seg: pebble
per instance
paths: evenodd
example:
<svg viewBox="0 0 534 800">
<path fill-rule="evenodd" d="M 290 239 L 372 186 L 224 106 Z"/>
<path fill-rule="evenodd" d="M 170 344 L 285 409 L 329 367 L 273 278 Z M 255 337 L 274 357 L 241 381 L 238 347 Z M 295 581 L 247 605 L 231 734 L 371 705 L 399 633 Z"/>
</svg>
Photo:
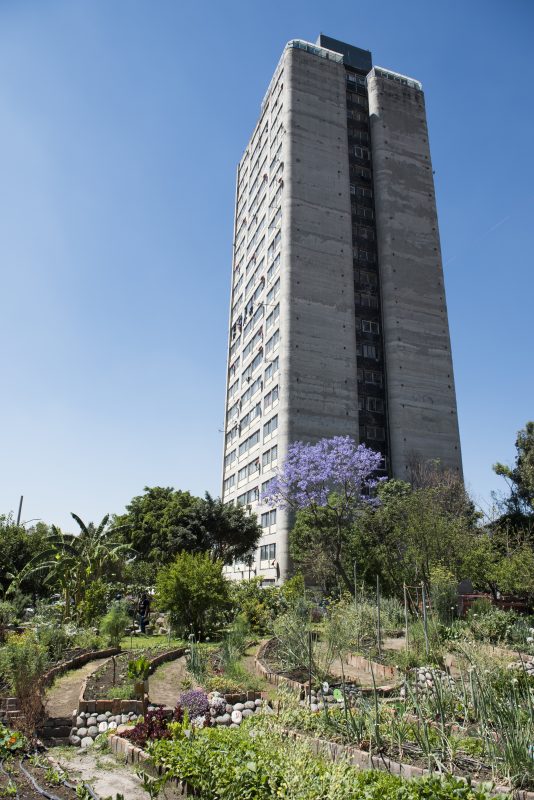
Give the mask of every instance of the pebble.
<svg viewBox="0 0 534 800">
<path fill-rule="evenodd" d="M 86 737 L 88 734 L 88 730 L 87 728 L 82 726 L 77 729 L 74 729 L 74 731 L 73 735 L 76 735 L 82 738 Z"/>
<path fill-rule="evenodd" d="M 263 702 L 261 698 L 259 698 L 254 701 L 255 706 L 258 708 L 262 706 Z"/>
<path fill-rule="evenodd" d="M 249 717 L 253 715 L 254 711 L 249 708 L 245 708 L 241 713 L 243 719 Z"/>
<path fill-rule="evenodd" d="M 80 745 L 82 749 L 86 749 L 93 746 L 94 742 L 94 740 L 90 737 L 88 736 L 83 738 L 82 737 Z"/>
<path fill-rule="evenodd" d="M 93 717 L 88 718 L 87 721 L 87 726 L 93 726 L 97 724 L 97 718 L 92 716 Z"/>
<path fill-rule="evenodd" d="M 108 722 L 104 720 L 99 723 L 98 728 L 99 733 L 105 733 L 108 729 Z"/>
<path fill-rule="evenodd" d="M 95 725 L 88 727 L 87 734 L 88 735 L 86 736 L 95 738 L 98 734 L 98 727 Z"/>
<path fill-rule="evenodd" d="M 76 727 L 78 728 L 83 727 L 83 726 L 85 722 L 85 717 L 81 715 L 76 717 Z"/>
<path fill-rule="evenodd" d="M 232 723 L 237 725 L 241 723 L 243 718 L 241 710 L 235 708 L 232 712 L 231 717 Z"/>
<path fill-rule="evenodd" d="M 99 714 L 96 719 L 97 723 L 105 722 L 107 719 L 106 715 L 104 714 Z"/>
<path fill-rule="evenodd" d="M 71 735 L 69 738 L 69 743 L 74 746 L 79 746 L 81 741 L 80 737 L 76 735 Z"/>
<path fill-rule="evenodd" d="M 253 701 L 246 701 L 244 705 L 244 707 L 245 709 L 254 711 L 256 707 L 255 702 Z"/>
<path fill-rule="evenodd" d="M 226 704 L 226 713 L 231 714 L 233 710 L 233 706 L 230 704 Z"/>
<path fill-rule="evenodd" d="M 234 703 L 233 710 L 236 711 L 243 711 L 245 707 L 246 706 L 242 703 L 236 703 L 235 705 Z"/>
</svg>

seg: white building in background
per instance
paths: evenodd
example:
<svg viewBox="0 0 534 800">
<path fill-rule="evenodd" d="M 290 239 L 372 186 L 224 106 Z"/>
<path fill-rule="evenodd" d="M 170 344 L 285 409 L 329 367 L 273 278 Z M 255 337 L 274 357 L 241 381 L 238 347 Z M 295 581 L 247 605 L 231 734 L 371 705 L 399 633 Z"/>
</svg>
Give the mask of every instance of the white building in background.
<svg viewBox="0 0 534 800">
<path fill-rule="evenodd" d="M 423 91 L 420 82 L 372 65 L 371 53 L 321 35 L 316 45 L 297 40 L 287 43 L 263 101 L 258 122 L 238 167 L 231 294 L 222 494 L 224 501 L 246 506 L 257 514 L 263 530 L 260 546 L 250 563 L 227 567 L 229 576 L 238 579 L 261 574 L 269 584 L 283 580 L 289 568 L 288 533 L 291 521 L 283 510 L 262 505 L 259 497 L 292 442 L 348 434 L 383 454 L 386 473 L 407 479 L 412 458 L 435 459 L 461 474 L 461 458 L 452 363 L 433 180 Z"/>
</svg>

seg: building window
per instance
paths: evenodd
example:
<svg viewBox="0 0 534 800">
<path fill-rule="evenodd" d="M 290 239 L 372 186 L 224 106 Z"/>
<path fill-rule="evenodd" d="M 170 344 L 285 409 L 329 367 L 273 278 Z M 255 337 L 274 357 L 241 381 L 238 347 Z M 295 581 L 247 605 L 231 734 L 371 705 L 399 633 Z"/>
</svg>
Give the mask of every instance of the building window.
<svg viewBox="0 0 534 800">
<path fill-rule="evenodd" d="M 280 338 L 280 333 L 279 328 L 270 338 L 266 343 L 265 350 L 267 354 L 271 353 L 274 348 L 278 345 Z"/>
<path fill-rule="evenodd" d="M 267 528 L 276 525 L 276 521 L 277 513 L 276 509 L 273 509 L 267 512 L 266 512 L 261 515 L 261 528 Z"/>
<path fill-rule="evenodd" d="M 274 403 L 278 400 L 279 394 L 279 389 L 278 385 L 265 395 L 264 402 L 264 409 L 265 411 Z"/>
<path fill-rule="evenodd" d="M 384 403 L 381 398 L 371 397 L 367 397 L 367 410 L 371 412 L 383 413 L 384 409 Z"/>
<path fill-rule="evenodd" d="M 228 491 L 235 485 L 236 481 L 236 477 L 235 473 L 224 480 L 224 491 L 226 492 Z"/>
<path fill-rule="evenodd" d="M 379 356 L 378 355 L 378 350 L 375 345 L 370 345 L 364 344 L 362 350 L 363 348 L 363 357 L 366 358 L 373 359 L 377 360 Z"/>
<path fill-rule="evenodd" d="M 276 546 L 275 542 L 270 544 L 261 546 L 260 549 L 260 561 L 271 561 L 275 560 L 276 556 Z"/>
<path fill-rule="evenodd" d="M 277 459 L 277 454 L 278 446 L 276 445 L 263 453 L 262 460 L 262 466 L 264 470 L 268 469 Z"/>
<path fill-rule="evenodd" d="M 382 373 L 374 371 L 365 370 L 365 383 L 380 386 L 382 386 Z"/>
<path fill-rule="evenodd" d="M 273 311 L 267 316 L 265 327 L 268 332 L 278 319 L 280 314 L 280 307 L 278 303 Z"/>
<path fill-rule="evenodd" d="M 260 433 L 259 429 L 250 436 L 239 445 L 239 456 L 241 456 L 246 452 L 252 447 L 259 442 L 260 438 Z"/>
<path fill-rule="evenodd" d="M 383 427 L 371 426 L 366 426 L 366 438 L 374 440 L 383 441 L 385 438 L 385 432 Z"/>
<path fill-rule="evenodd" d="M 279 370 L 279 356 L 276 356 L 266 369 L 265 372 L 265 383 L 271 379 Z"/>
<path fill-rule="evenodd" d="M 224 463 L 226 467 L 233 463 L 235 461 L 236 457 L 236 451 L 235 448 L 232 452 L 226 455 Z"/>
<path fill-rule="evenodd" d="M 272 434 L 276 430 L 278 426 L 278 415 L 274 415 L 266 424 L 265 422 L 263 430 L 264 436 L 264 441 L 267 436 Z"/>
</svg>

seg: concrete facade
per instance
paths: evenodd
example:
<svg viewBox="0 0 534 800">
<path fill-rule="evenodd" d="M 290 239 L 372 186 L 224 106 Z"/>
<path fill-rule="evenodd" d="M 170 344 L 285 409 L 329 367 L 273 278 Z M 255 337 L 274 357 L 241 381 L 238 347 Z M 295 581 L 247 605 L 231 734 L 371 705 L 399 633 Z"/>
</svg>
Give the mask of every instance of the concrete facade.
<svg viewBox="0 0 534 800">
<path fill-rule="evenodd" d="M 347 434 L 383 453 L 385 472 L 405 479 L 410 458 L 435 459 L 462 473 L 451 357 L 423 94 L 418 83 L 371 66 L 371 53 L 322 36 L 327 48 L 296 40 L 287 44 L 262 104 L 260 118 L 238 168 L 232 280 L 222 497 L 256 512 L 264 530 L 259 549 L 247 563 L 227 567 L 228 576 L 238 580 L 260 574 L 269 584 L 281 581 L 290 569 L 287 544 L 291 521 L 283 510 L 262 506 L 260 494 L 285 457 L 289 443 Z"/>
</svg>

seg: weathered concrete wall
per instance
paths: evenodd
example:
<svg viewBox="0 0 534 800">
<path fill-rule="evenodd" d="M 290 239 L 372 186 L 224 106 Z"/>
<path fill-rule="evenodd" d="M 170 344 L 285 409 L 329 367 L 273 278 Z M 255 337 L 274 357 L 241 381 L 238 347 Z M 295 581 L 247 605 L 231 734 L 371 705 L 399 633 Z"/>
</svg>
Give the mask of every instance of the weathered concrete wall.
<svg viewBox="0 0 534 800">
<path fill-rule="evenodd" d="M 372 74 L 368 79 L 378 251 L 382 300 L 383 326 L 392 470 L 394 477 L 407 478 L 411 458 L 439 459 L 443 466 L 462 473 L 461 457 L 452 362 L 435 199 L 423 92 Z"/>
<path fill-rule="evenodd" d="M 352 242 L 345 94 L 345 73 L 343 65 L 297 50 L 289 50 L 288 55 L 289 92 L 288 103 L 288 181 L 284 230 L 287 262 L 283 292 L 287 355 L 283 379 L 288 401 L 288 432 L 290 441 L 300 440 L 313 441 L 325 436 L 349 434 L 358 438 L 358 419 Z"/>
</svg>

